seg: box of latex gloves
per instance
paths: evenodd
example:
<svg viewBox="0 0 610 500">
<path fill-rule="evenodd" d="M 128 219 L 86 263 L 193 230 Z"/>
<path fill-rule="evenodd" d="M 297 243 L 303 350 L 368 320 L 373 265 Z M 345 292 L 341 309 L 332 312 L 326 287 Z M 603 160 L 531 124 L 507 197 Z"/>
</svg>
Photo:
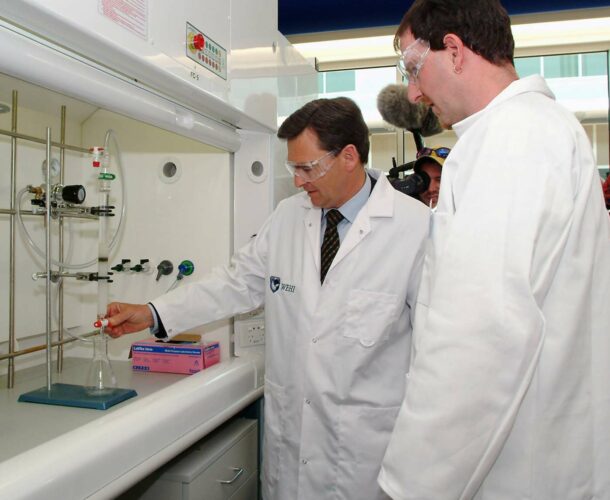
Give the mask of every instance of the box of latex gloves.
<svg viewBox="0 0 610 500">
<path fill-rule="evenodd" d="M 202 343 L 199 335 L 184 334 L 178 335 L 168 342 L 152 338 L 132 343 L 130 355 L 132 362 L 133 371 L 150 372 L 161 372 L 183 374 L 193 374 L 220 362 L 220 347 L 217 341 Z"/>
</svg>

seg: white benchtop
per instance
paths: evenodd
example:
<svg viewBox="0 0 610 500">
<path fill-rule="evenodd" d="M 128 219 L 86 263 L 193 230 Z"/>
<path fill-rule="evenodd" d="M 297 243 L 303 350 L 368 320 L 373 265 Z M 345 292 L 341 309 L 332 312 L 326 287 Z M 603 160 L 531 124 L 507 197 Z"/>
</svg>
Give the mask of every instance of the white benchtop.
<svg viewBox="0 0 610 500">
<path fill-rule="evenodd" d="M 139 395 L 105 411 L 17 402 L 18 395 L 46 385 L 46 371 L 44 366 L 17 372 L 15 389 L 7 389 L 5 377 L 0 379 L 0 498 L 60 500 L 91 498 L 112 498 L 165 463 L 262 395 L 263 391 L 264 362 L 261 356 L 253 355 L 248 357 L 232 358 L 196 374 L 188 376 L 168 374 L 132 372 L 129 361 L 112 362 L 119 387 L 135 389 Z M 89 360 L 67 358 L 62 375 L 54 373 L 53 382 L 80 384 L 85 380 Z"/>
</svg>

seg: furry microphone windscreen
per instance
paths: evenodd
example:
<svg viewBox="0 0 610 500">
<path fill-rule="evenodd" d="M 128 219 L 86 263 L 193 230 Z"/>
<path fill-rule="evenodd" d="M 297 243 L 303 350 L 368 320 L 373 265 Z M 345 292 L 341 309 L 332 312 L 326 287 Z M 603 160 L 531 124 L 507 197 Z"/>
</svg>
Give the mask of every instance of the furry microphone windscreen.
<svg viewBox="0 0 610 500">
<path fill-rule="evenodd" d="M 442 128 L 439 121 L 430 108 L 421 103 L 415 104 L 411 103 L 408 99 L 408 89 L 406 85 L 390 84 L 381 90 L 377 99 L 377 107 L 383 119 L 392 125 L 411 131 L 418 131 L 424 136 L 434 135 L 441 132 Z"/>
</svg>

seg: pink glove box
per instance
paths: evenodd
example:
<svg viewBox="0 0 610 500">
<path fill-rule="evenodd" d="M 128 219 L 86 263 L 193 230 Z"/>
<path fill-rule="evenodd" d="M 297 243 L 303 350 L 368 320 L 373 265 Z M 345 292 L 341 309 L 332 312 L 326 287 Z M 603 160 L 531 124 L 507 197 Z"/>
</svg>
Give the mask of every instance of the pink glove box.
<svg viewBox="0 0 610 500">
<path fill-rule="evenodd" d="M 132 369 L 136 371 L 151 372 L 162 372 L 182 374 L 190 374 L 198 372 L 220 362 L 220 347 L 217 341 L 201 343 L 200 338 L 193 341 L 194 335 L 187 335 L 182 337 L 190 340 L 181 340 L 181 336 L 177 336 L 169 342 L 164 342 L 157 339 L 147 339 L 133 343 L 131 347 Z"/>
</svg>

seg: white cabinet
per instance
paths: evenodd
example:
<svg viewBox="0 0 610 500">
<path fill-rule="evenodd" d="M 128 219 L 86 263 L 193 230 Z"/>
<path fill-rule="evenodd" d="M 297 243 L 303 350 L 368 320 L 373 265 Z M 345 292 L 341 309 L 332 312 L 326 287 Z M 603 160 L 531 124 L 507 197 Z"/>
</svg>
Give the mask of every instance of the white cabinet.
<svg viewBox="0 0 610 500">
<path fill-rule="evenodd" d="M 238 418 L 229 422 L 207 436 L 120 497 L 120 499 L 165 500 L 254 500 L 258 499 L 257 488 L 258 466 L 257 468 L 258 442 L 257 420 Z"/>
</svg>

